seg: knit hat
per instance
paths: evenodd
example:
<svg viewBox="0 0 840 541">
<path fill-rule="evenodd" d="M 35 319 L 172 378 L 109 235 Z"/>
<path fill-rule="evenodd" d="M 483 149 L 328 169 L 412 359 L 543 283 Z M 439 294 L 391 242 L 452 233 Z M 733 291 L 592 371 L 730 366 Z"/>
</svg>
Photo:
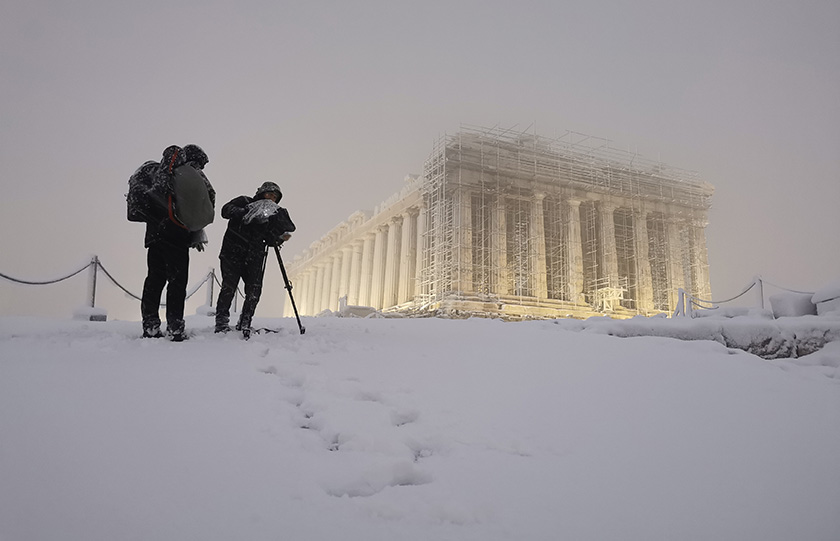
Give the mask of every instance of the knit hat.
<svg viewBox="0 0 840 541">
<path fill-rule="evenodd" d="M 270 181 L 266 181 L 260 186 L 255 195 L 255 199 L 263 198 L 264 194 L 269 193 L 276 193 L 278 202 L 282 197 L 282 193 L 279 187 L 276 183 Z"/>
<path fill-rule="evenodd" d="M 199 145 L 189 144 L 182 148 L 187 162 L 192 161 L 199 165 L 202 169 L 209 161 L 207 155 Z"/>
</svg>

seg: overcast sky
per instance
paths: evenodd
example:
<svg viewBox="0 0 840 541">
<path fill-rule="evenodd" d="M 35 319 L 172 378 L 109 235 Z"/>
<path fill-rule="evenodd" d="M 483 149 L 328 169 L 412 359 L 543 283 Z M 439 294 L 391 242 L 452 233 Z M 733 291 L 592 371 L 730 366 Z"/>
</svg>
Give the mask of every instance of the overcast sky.
<svg viewBox="0 0 840 541">
<path fill-rule="evenodd" d="M 784 287 L 811 291 L 840 276 L 840 2 L 811 0 L 462 2 L 177 1 L 15 1 L 0 7 L 0 272 L 29 280 L 44 280 L 76 270 L 94 253 L 120 282 L 139 295 L 145 273 L 144 225 L 125 221 L 125 195 L 128 176 L 145 160 L 158 158 L 166 145 L 195 143 L 203 147 L 211 158 L 206 170 L 221 204 L 239 194 L 252 194 L 265 179 L 279 183 L 298 232 L 283 250 L 288 260 L 358 209 L 369 209 L 401 188 L 406 174 L 419 174 L 435 139 L 463 124 L 514 127 L 552 137 L 569 130 L 609 139 L 616 146 L 697 173 L 716 187 L 707 235 L 714 298 L 732 297 L 757 274 Z M 18 286 L 0 279 L 0 313 L 67 316 L 85 300 L 85 278 L 78 277 L 54 286 Z M 96 300 L 113 318 L 139 319 L 139 305 L 101 279 Z M 190 284 L 215 266 L 226 222 L 219 217 L 207 230 L 211 244 L 204 254 L 192 252 Z M 269 274 L 258 316 L 284 297 L 278 273 Z"/>
</svg>

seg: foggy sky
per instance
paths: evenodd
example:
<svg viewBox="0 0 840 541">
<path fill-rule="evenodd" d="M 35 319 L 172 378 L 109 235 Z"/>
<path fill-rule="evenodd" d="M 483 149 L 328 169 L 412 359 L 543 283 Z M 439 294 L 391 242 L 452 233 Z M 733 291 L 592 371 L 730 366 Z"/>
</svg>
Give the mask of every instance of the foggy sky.
<svg viewBox="0 0 840 541">
<path fill-rule="evenodd" d="M 211 158 L 206 171 L 217 192 L 218 207 L 235 196 L 252 193 L 265 180 L 277 181 L 298 231 L 282 252 L 288 260 L 358 209 L 370 209 L 402 187 L 405 175 L 419 173 L 435 139 L 464 125 L 515 127 L 551 137 L 569 130 L 609 139 L 612 145 L 698 173 L 716 188 L 707 234 L 713 297 L 732 297 L 758 273 L 777 285 L 809 291 L 840 278 L 840 3 L 835 1 L 585 2 L 209 2 L 32 1 L 0 7 L 0 272 L 29 280 L 49 279 L 75 270 L 95 253 L 120 282 L 139 295 L 145 273 L 144 225 L 126 222 L 124 196 L 129 175 L 145 160 L 156 159 L 167 145 L 199 144 Z M 68 315 L 85 300 L 85 275 L 51 286 L 19 286 L 0 279 L 0 314 Z M 139 305 L 100 277 L 97 300 L 112 318 L 139 320 Z M 207 230 L 211 242 L 206 253 L 191 252 L 190 285 L 215 266 L 226 223 L 219 216 Z M 278 271 L 271 268 L 257 315 L 275 315 L 285 293 Z M 188 314 L 205 301 L 202 292 L 188 304 Z"/>
</svg>

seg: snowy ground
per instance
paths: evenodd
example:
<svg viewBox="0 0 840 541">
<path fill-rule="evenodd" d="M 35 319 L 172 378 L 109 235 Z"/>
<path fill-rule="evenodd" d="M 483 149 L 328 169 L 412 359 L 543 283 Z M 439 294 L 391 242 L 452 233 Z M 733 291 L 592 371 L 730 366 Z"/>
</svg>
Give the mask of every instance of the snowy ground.
<svg viewBox="0 0 840 541">
<path fill-rule="evenodd" d="M 483 320 L 304 318 L 308 333 L 299 336 L 293 319 L 256 320 L 282 330 L 243 341 L 234 335 L 213 335 L 209 317 L 191 316 L 187 326 L 196 334 L 186 343 L 138 339 L 139 323 L 115 321 L 101 323 L 33 318 L 0 318 L 0 540 L 499 540 L 840 540 L 840 341 L 799 359 L 768 361 L 710 340 L 682 341 L 661 337 L 616 338 L 615 322 L 506 322 Z M 669 320 L 647 321 L 651 334 L 668 334 Z"/>
</svg>

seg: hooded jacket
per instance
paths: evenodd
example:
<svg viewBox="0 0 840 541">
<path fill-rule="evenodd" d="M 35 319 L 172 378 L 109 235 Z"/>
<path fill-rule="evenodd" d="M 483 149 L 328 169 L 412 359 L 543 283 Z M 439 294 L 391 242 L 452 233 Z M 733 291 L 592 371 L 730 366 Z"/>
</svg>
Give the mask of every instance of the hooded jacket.
<svg viewBox="0 0 840 541">
<path fill-rule="evenodd" d="M 262 259 L 266 245 L 278 245 L 283 243 L 281 236 L 285 233 L 295 231 L 296 227 L 291 220 L 287 210 L 280 206 L 277 212 L 269 217 L 266 223 L 254 223 L 246 224 L 243 219 L 248 212 L 248 205 L 253 202 L 262 199 L 265 192 L 258 191 L 255 197 L 241 196 L 234 198 L 223 206 L 221 212 L 222 217 L 229 220 L 219 257 L 224 260 L 235 262 L 244 262 Z"/>
</svg>

